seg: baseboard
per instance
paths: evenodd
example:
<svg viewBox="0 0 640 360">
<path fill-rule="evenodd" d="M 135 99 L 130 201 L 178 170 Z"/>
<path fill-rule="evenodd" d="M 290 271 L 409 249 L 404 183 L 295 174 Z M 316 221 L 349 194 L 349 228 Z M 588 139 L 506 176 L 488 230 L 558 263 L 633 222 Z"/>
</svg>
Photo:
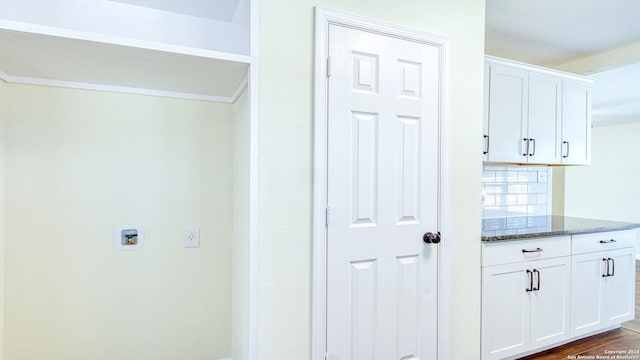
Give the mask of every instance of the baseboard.
<svg viewBox="0 0 640 360">
<path fill-rule="evenodd" d="M 571 342 L 579 340 L 588 337 L 601 333 L 619 328 L 621 327 L 620 323 L 612 326 L 595 331 L 568 339 L 543 347 L 537 349 L 522 353 L 512 356 L 504 358 L 503 360 L 515 360 L 527 356 L 531 355 L 553 348 L 570 343 Z"/>
<path fill-rule="evenodd" d="M 218 360 L 232 360 L 232 358 L 230 357 L 228 358 L 223 358 Z"/>
</svg>

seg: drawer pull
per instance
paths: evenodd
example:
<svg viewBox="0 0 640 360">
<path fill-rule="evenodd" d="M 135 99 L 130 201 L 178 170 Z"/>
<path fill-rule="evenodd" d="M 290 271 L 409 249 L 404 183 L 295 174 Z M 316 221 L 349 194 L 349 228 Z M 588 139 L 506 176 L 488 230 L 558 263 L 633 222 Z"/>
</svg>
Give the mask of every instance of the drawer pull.
<svg viewBox="0 0 640 360">
<path fill-rule="evenodd" d="M 540 273 L 536 268 L 535 270 L 534 268 L 533 273 L 537 274 L 537 286 L 536 288 L 532 288 L 533 291 L 539 291 L 540 289 Z"/>
<path fill-rule="evenodd" d="M 529 156 L 535 156 L 536 150 L 536 142 L 535 138 L 530 138 L 529 141 L 531 141 L 533 144 L 533 149 L 531 153 L 529 153 Z"/>
<path fill-rule="evenodd" d="M 540 248 L 536 248 L 538 249 L 532 250 L 522 249 L 522 253 L 538 253 L 543 251 L 544 250 Z"/>
<path fill-rule="evenodd" d="M 598 241 L 602 244 L 613 243 L 617 242 L 616 241 L 615 239 L 611 239 L 609 240 L 602 240 Z"/>
</svg>

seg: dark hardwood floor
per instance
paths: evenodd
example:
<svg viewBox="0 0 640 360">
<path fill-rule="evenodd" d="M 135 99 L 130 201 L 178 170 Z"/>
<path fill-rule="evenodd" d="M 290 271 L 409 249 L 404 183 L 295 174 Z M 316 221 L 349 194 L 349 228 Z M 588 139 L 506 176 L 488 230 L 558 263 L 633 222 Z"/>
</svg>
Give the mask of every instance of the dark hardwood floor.
<svg viewBox="0 0 640 360">
<path fill-rule="evenodd" d="M 640 351 L 640 261 L 636 261 L 636 302 L 635 307 L 636 315 L 635 320 L 623 323 L 621 328 L 599 334 L 539 353 L 527 357 L 521 358 L 524 360 L 553 360 L 578 358 L 578 355 L 587 356 L 586 358 L 593 356 L 608 356 L 612 359 L 617 358 L 607 351 L 621 350 L 632 351 Z M 628 352 L 622 356 L 630 356 L 626 358 L 640 360 L 640 354 Z"/>
</svg>

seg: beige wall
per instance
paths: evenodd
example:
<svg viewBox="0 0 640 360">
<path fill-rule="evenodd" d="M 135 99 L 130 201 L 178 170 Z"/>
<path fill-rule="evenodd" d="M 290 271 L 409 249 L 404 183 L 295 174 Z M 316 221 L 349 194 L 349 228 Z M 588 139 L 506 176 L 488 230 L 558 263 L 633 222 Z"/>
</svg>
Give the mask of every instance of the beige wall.
<svg viewBox="0 0 640 360">
<path fill-rule="evenodd" d="M 611 126 L 597 127 L 592 130 L 592 166 L 578 167 L 569 167 L 565 169 L 564 210 L 565 216 L 573 216 L 635 222 L 640 222 L 640 172 L 637 157 L 640 152 L 640 123 L 633 123 Z"/>
<path fill-rule="evenodd" d="M 164 359 L 215 360 L 230 355 L 230 332 L 232 205 L 232 105 L 130 95 L 10 84 L 8 97 L 1 107 L 7 110 L 6 160 L 6 307 L 5 358 L 13 360 L 103 360 Z M 138 224 L 145 227 L 146 244 L 135 252 L 118 250 L 113 245 L 116 226 Z M 200 226 L 201 248 L 187 249 L 182 248 L 182 230 L 190 226 Z"/>
<path fill-rule="evenodd" d="M 452 359 L 477 359 L 480 352 L 480 258 L 481 150 L 484 32 L 484 0 L 432 0 L 426 1 L 400 0 L 392 2 L 381 0 L 362 1 L 356 0 L 268 0 L 261 3 L 260 26 L 260 111 L 259 252 L 259 360 L 308 359 L 310 355 L 311 281 L 311 252 L 313 108 L 313 7 L 317 5 L 444 35 L 451 39 L 451 172 L 450 184 L 453 191 L 453 235 L 449 240 L 453 255 L 451 280 L 452 300 L 447 309 L 452 319 L 451 342 L 449 349 Z"/>
<path fill-rule="evenodd" d="M 552 195 L 552 214 L 555 215 L 564 216 L 565 206 L 564 188 L 565 186 L 565 167 L 561 166 L 556 166 L 552 168 L 553 175 L 552 188 L 553 186 Z"/>
<path fill-rule="evenodd" d="M 249 320 L 248 315 L 249 257 L 249 183 L 250 117 L 247 91 L 245 90 L 233 105 L 233 147 L 234 151 L 233 192 L 233 267 L 232 290 L 232 360 L 248 360 L 248 346 Z"/>
<path fill-rule="evenodd" d="M 6 216 L 5 205 L 5 185 L 6 137 L 5 137 L 7 118 L 7 91 L 8 85 L 2 80 L 0 80 L 0 360 L 4 359 L 4 337 L 5 291 L 5 233 L 6 225 L 5 220 Z"/>
</svg>

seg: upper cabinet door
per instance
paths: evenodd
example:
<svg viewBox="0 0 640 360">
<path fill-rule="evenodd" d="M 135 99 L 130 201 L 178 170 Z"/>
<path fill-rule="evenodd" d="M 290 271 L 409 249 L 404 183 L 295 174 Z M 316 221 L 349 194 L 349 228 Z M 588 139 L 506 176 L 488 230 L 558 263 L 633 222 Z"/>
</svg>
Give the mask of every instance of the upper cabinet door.
<svg viewBox="0 0 640 360">
<path fill-rule="evenodd" d="M 562 141 L 561 146 L 562 164 L 571 165 L 589 165 L 591 156 L 590 150 L 591 148 L 591 88 L 589 85 L 568 80 L 563 80 L 562 91 Z"/>
<path fill-rule="evenodd" d="M 529 78 L 528 128 L 529 154 L 528 159 L 528 163 L 542 164 L 561 164 L 560 150 L 561 136 L 561 106 L 560 108 L 562 81 L 556 77 L 542 74 L 530 73 Z"/>
<path fill-rule="evenodd" d="M 483 95 L 484 97 L 483 102 L 484 106 L 483 113 L 483 161 L 488 161 L 488 154 L 490 149 L 489 126 L 489 108 L 488 104 L 489 94 L 490 65 L 486 62 L 484 65 L 484 80 Z"/>
<path fill-rule="evenodd" d="M 491 64 L 489 70 L 489 88 L 486 106 L 490 147 L 487 156 L 487 161 L 514 163 L 522 163 L 527 161 L 527 150 L 526 132 L 528 89 L 528 72 L 504 66 Z"/>
</svg>

